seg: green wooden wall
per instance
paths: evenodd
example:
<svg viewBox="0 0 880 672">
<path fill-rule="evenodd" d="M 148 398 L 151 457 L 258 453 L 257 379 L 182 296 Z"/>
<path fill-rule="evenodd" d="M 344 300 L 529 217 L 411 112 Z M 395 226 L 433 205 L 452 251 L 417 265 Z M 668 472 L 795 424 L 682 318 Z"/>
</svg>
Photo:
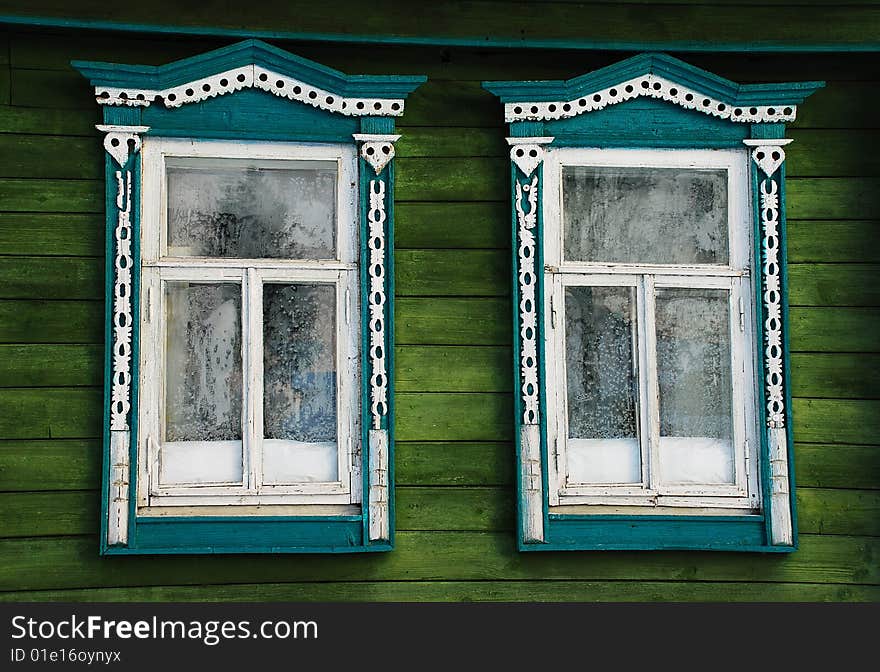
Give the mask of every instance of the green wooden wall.
<svg viewBox="0 0 880 672">
<path fill-rule="evenodd" d="M 567 78 L 628 56 L 617 53 L 278 43 L 285 49 L 350 72 L 427 74 L 431 79 L 413 95 L 402 124 L 397 163 L 397 548 L 393 553 L 349 556 L 154 557 L 100 558 L 97 541 L 101 437 L 103 151 L 93 125 L 100 117 L 88 86 L 67 64 L 73 58 L 159 64 L 228 43 L 203 39 L 38 31 L 0 27 L 0 592 L 10 600 L 879 600 L 880 574 L 880 283 L 876 282 L 880 251 L 880 122 L 877 117 L 879 73 L 871 55 L 683 55 L 689 62 L 739 81 L 826 79 L 829 85 L 803 105 L 788 153 L 794 413 L 801 550 L 789 555 L 664 552 L 522 554 L 515 552 L 510 344 L 508 169 L 500 104 L 478 85 L 482 79 Z"/>
</svg>

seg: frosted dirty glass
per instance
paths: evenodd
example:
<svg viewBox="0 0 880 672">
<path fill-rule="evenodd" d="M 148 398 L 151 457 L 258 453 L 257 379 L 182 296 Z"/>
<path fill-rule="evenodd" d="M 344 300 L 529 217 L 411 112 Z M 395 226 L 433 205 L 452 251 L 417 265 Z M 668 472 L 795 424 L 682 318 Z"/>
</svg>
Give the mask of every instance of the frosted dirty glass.
<svg viewBox="0 0 880 672">
<path fill-rule="evenodd" d="M 734 466 L 732 432 L 732 389 L 728 294 L 727 290 L 707 289 L 664 288 L 656 290 L 657 367 L 660 398 L 660 445 L 661 481 L 669 483 L 729 484 L 734 482 Z"/>
<path fill-rule="evenodd" d="M 335 286 L 324 284 L 265 284 L 263 289 L 264 335 L 264 482 L 336 481 L 338 472 L 337 443 L 336 327 Z"/>
<path fill-rule="evenodd" d="M 616 263 L 695 264 L 728 264 L 727 175 L 726 170 L 698 170 L 694 169 L 566 166 L 562 172 L 563 195 L 564 256 L 566 260 Z"/>
<path fill-rule="evenodd" d="M 337 170 L 335 162 L 277 161 L 250 162 L 228 159 L 167 159 L 167 176 L 168 254 L 172 256 L 189 256 L 235 258 L 277 258 L 322 259 L 336 258 L 336 199 Z"/>
<path fill-rule="evenodd" d="M 568 414 L 568 440 L 566 446 L 569 481 L 579 483 L 636 483 L 641 481 L 641 460 L 639 447 L 636 294 L 635 287 L 600 287 L 581 286 L 565 288 L 565 330 Z"/>
<path fill-rule="evenodd" d="M 166 330 L 165 403 L 165 442 L 192 441 L 217 441 L 242 440 L 241 286 L 233 283 L 208 283 L 166 282 L 165 286 Z"/>
</svg>

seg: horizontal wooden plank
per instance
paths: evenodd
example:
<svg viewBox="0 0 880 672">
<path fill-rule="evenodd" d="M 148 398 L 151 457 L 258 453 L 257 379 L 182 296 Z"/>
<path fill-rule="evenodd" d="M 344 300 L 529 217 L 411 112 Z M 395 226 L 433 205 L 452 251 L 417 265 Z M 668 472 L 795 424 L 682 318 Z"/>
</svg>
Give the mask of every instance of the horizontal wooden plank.
<svg viewBox="0 0 880 672">
<path fill-rule="evenodd" d="M 880 339 L 876 338 L 880 330 L 880 310 L 860 308 L 822 308 L 794 307 L 790 310 L 791 348 L 795 351 L 843 352 L 880 352 Z"/>
<path fill-rule="evenodd" d="M 7 105 L 11 102 L 11 85 L 10 70 L 7 68 L 0 68 L 0 104 Z"/>
<path fill-rule="evenodd" d="M 397 165 L 395 192 L 395 198 L 400 201 L 504 201 L 508 200 L 509 184 L 509 160 L 498 158 L 478 158 L 448 158 L 444 159 L 422 158 L 401 159 Z"/>
<path fill-rule="evenodd" d="M 795 398 L 792 403 L 794 434 L 795 441 L 814 443 L 841 443 L 864 444 L 875 443 L 880 435 L 880 400 L 852 400 L 806 399 Z"/>
<path fill-rule="evenodd" d="M 103 182 L 86 180 L 13 179 L 0 179 L 0 203 L 4 212 L 52 212 L 75 213 L 104 213 L 104 201 Z"/>
<path fill-rule="evenodd" d="M 102 179 L 104 168 L 104 151 L 100 140 L 95 137 L 67 137 L 40 135 L 0 134 L 0 178 L 23 178 Z"/>
<path fill-rule="evenodd" d="M 820 398 L 880 398 L 880 355 L 863 353 L 855 354 L 841 354 L 793 353 L 791 360 L 792 384 L 792 394 L 796 396 Z"/>
<path fill-rule="evenodd" d="M 395 336 L 397 344 L 442 345 L 505 345 L 511 343 L 511 330 L 510 303 L 508 299 L 493 298 L 403 298 L 395 301 Z"/>
<path fill-rule="evenodd" d="M 649 40 L 662 44 L 672 42 L 749 45 L 811 42 L 842 47 L 876 39 L 872 28 L 880 18 L 880 9 L 872 6 L 812 6 L 785 13 L 785 21 L 779 21 L 779 8 L 760 5 L 750 6 L 747 11 L 735 5 L 666 5 L 661 11 L 630 4 L 546 2 L 541 5 L 538 23 L 534 6 L 507 5 L 501 12 L 496 1 L 478 0 L 466 3 L 443 3 L 427 6 L 418 12 L 399 12 L 392 0 L 378 0 L 372 5 L 373 15 L 382 21 L 360 21 L 358 29 L 362 34 L 422 37 L 429 35 L 451 40 L 466 39 L 479 43 L 493 38 L 518 43 L 527 38 L 543 40 L 634 42 Z M 157 0 L 146 5 L 125 5 L 112 18 L 121 23 L 211 27 L 250 31 L 347 34 L 352 31 L 351 12 L 339 9 L 330 13 L 319 5 L 303 3 L 275 3 L 271 11 L 253 12 L 249 6 L 231 7 L 224 12 L 207 15 L 202 7 L 182 8 L 169 0 Z M 107 20 L 100 2 L 80 0 L 75 11 L 50 0 L 34 0 L 25 8 L 7 1 L 7 13 L 81 20 Z"/>
<path fill-rule="evenodd" d="M 482 393 L 398 393 L 395 398 L 397 439 L 401 441 L 509 441 L 512 437 L 512 400 L 510 395 Z"/>
<path fill-rule="evenodd" d="M 855 585 L 834 585 L 791 583 L 759 584 L 716 582 L 712 583 L 631 581 L 595 582 L 520 580 L 515 582 L 497 581 L 377 581 L 367 582 L 247 584 L 212 586 L 164 586 L 121 588 L 90 588 L 52 591 L 25 591 L 0 593 L 0 602 L 254 602 L 268 601 L 329 602 L 373 601 L 390 602 L 644 602 L 880 602 L 880 587 Z"/>
<path fill-rule="evenodd" d="M 100 439 L 84 440 L 54 440 L 30 441 L 0 441 L 0 491 L 86 490 L 99 488 L 100 476 L 102 447 Z"/>
<path fill-rule="evenodd" d="M 92 438 L 101 436 L 102 405 L 103 391 L 97 388 L 0 388 L 0 439 Z"/>
<path fill-rule="evenodd" d="M 68 67 L 66 71 L 33 70 L 11 69 L 11 92 L 10 101 L 13 106 L 41 108 L 84 110 L 94 111 L 96 104 L 92 87 L 87 80 Z"/>
<path fill-rule="evenodd" d="M 821 262 L 880 263 L 880 246 L 875 245 L 874 241 L 880 229 L 880 222 L 876 221 L 793 220 L 789 219 L 787 223 L 788 257 L 790 263 Z"/>
<path fill-rule="evenodd" d="M 96 301 L 34 301 L 0 300 L 0 343 L 92 343 L 103 342 L 104 303 Z"/>
<path fill-rule="evenodd" d="M 14 255 L 93 256 L 100 256 L 103 252 L 104 219 L 103 215 L 12 213 L 0 213 L 0 248 L 3 254 Z"/>
<path fill-rule="evenodd" d="M 440 486 L 463 485 L 510 485 L 513 481 L 514 459 L 514 449 L 511 443 L 426 442 L 405 442 L 397 441 L 395 447 L 395 471 L 396 483 L 401 486 L 416 485 L 436 485 Z"/>
<path fill-rule="evenodd" d="M 0 590 L 38 590 L 156 585 L 199 585 L 241 582 L 245 576 L 251 584 L 287 581 L 428 580 L 529 580 L 539 575 L 544 580 L 660 580 L 772 582 L 843 584 L 876 584 L 880 579 L 880 571 L 875 560 L 880 550 L 880 538 L 827 535 L 801 535 L 799 551 L 784 555 L 682 552 L 607 552 L 517 553 L 512 533 L 440 532 L 398 532 L 394 553 L 321 556 L 320 562 L 309 556 L 244 555 L 219 558 L 159 556 L 111 558 L 99 557 L 96 536 L 31 538 L 0 540 Z"/>
<path fill-rule="evenodd" d="M 103 384 L 103 347 L 99 345 L 71 344 L 46 345 L 42 344 L 28 344 L 26 345 L 0 345 L 0 387 L 33 387 L 98 386 Z"/>
<path fill-rule="evenodd" d="M 11 257 L 0 257 L 0 299 L 102 299 L 104 290 L 104 281 L 103 258 L 71 257 Z"/>
<path fill-rule="evenodd" d="M 439 73 L 444 79 L 431 78 L 410 95 L 406 102 L 405 115 L 401 121 L 403 138 L 401 139 L 402 155 L 411 155 L 412 145 L 407 144 L 411 132 L 417 127 L 449 127 L 453 136 L 458 127 L 486 127 L 500 129 L 503 124 L 503 108 L 498 98 L 481 87 L 478 75 L 481 70 L 471 67 L 467 74 L 478 81 L 446 80 L 450 73 Z M 440 57 L 438 53 L 423 70 L 436 70 Z M 454 69 L 462 71 L 462 63 Z"/>
<path fill-rule="evenodd" d="M 880 305 L 880 287 L 874 280 L 880 270 L 880 266 L 868 264 L 791 264 L 789 268 L 789 301 L 791 305 L 808 306 L 859 306 L 870 307 Z"/>
<path fill-rule="evenodd" d="M 798 528 L 801 533 L 866 535 L 873 536 L 880 536 L 880 490 L 857 490 L 798 488 L 797 495 Z"/>
<path fill-rule="evenodd" d="M 791 177 L 868 176 L 880 176 L 880 131 L 864 129 L 855 130 L 817 130 L 793 129 L 785 135 L 795 141 L 786 147 L 786 174 Z M 800 107 L 809 107 L 809 101 Z"/>
<path fill-rule="evenodd" d="M 511 531 L 515 520 L 514 491 L 510 487 L 401 487 L 396 489 L 396 531 Z M 0 493 L 0 538 L 94 534 L 98 531 L 100 502 L 98 491 L 90 491 Z M 860 536 L 880 536 L 880 491 L 800 488 L 797 493 L 799 533 Z"/>
<path fill-rule="evenodd" d="M 430 127 L 400 127 L 402 137 L 395 145 L 400 148 L 399 154 L 403 157 L 440 158 L 457 157 L 508 157 L 510 148 L 505 140 L 506 132 L 503 126 L 487 128 L 452 128 L 434 126 Z"/>
<path fill-rule="evenodd" d="M 395 245 L 396 249 L 417 248 L 457 248 L 510 248 L 510 209 L 508 204 L 500 202 L 470 203 L 426 203 L 406 202 L 395 205 Z"/>
<path fill-rule="evenodd" d="M 874 81 L 828 81 L 826 87 L 813 94 L 804 104 L 798 106 L 796 122 L 792 125 L 792 129 L 817 128 L 838 128 L 843 129 L 872 128 L 876 129 L 880 124 L 877 119 L 871 112 L 880 102 L 880 92 Z M 847 77 L 827 72 L 819 77 L 827 79 L 831 76 L 837 80 Z"/>
<path fill-rule="evenodd" d="M 503 250 L 400 250 L 395 252 L 395 291 L 400 296 L 502 296 L 509 294 L 511 281 L 510 254 Z"/>
<path fill-rule="evenodd" d="M 94 142 L 99 143 L 99 134 L 95 128 L 95 124 L 101 123 L 101 115 L 97 105 L 91 110 L 73 110 L 42 108 L 25 108 L 0 105 L 0 133 L 25 134 L 33 134 L 45 136 L 89 136 Z"/>
<path fill-rule="evenodd" d="M 880 489 L 880 451 L 876 445 L 867 446 L 808 444 L 796 443 L 795 448 L 796 485 L 831 488 Z"/>
<path fill-rule="evenodd" d="M 396 390 L 400 392 L 509 392 L 512 388 L 513 368 L 511 351 L 508 347 L 449 346 L 399 346 L 396 350 L 395 372 Z M 4 380 L 0 374 L 0 383 Z"/>
<path fill-rule="evenodd" d="M 802 219 L 880 219 L 880 179 L 870 177 L 850 178 L 794 178 L 787 180 L 786 211 L 788 217 Z"/>
</svg>

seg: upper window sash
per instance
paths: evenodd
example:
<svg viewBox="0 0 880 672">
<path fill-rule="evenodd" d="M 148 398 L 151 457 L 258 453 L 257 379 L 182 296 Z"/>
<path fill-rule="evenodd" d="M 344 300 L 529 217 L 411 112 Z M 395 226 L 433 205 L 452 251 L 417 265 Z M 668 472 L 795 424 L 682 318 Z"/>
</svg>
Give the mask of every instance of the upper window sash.
<svg viewBox="0 0 880 672">
<path fill-rule="evenodd" d="M 748 184 L 749 159 L 747 150 L 629 149 L 569 148 L 551 148 L 546 151 L 543 165 L 544 187 L 544 266 L 553 272 L 574 273 L 640 273 L 700 275 L 748 275 L 750 271 L 749 225 L 751 213 Z M 728 209 L 727 213 L 729 262 L 725 264 L 669 264 L 572 261 L 564 258 L 564 242 L 562 170 L 569 166 L 638 168 L 642 167 L 708 169 L 724 169 L 728 175 Z"/>
<path fill-rule="evenodd" d="M 144 234 L 142 244 L 142 261 L 144 265 L 183 265 L 204 264 L 233 267 L 279 267 L 292 266 L 345 269 L 355 268 L 358 258 L 357 213 L 357 159 L 355 145 L 269 142 L 250 141 L 246 143 L 217 140 L 196 140 L 162 137 L 146 137 L 143 141 L 143 183 L 142 216 Z M 269 258 L 245 259 L 218 257 L 168 257 L 167 252 L 168 224 L 166 158 L 180 158 L 266 160 L 287 162 L 308 161 L 334 162 L 337 166 L 336 213 L 336 258 L 321 260 Z"/>
</svg>

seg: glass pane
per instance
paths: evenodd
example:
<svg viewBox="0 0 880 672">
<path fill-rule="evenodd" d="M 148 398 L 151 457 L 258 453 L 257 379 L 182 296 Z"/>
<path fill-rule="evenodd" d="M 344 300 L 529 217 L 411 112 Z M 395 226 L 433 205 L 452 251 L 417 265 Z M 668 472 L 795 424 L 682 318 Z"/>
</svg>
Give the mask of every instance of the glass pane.
<svg viewBox="0 0 880 672">
<path fill-rule="evenodd" d="M 728 264 L 727 175 L 726 170 L 705 170 L 673 168 L 602 167 L 569 166 L 563 168 L 563 198 L 564 256 L 566 260 L 615 263 L 696 264 Z"/>
<path fill-rule="evenodd" d="M 336 201 L 337 169 L 335 162 L 299 161 L 248 161 L 228 159 L 169 159 L 167 163 L 168 223 L 168 254 L 172 256 L 196 256 L 230 258 L 281 258 L 320 259 L 335 258 Z"/>
<path fill-rule="evenodd" d="M 335 286 L 324 284 L 265 284 L 263 288 L 264 334 L 264 428 L 263 463 L 265 483 L 283 483 L 317 481 L 334 481 L 338 480 Z"/>
<path fill-rule="evenodd" d="M 566 446 L 569 481 L 575 483 L 641 483 L 641 464 L 639 434 L 639 389 L 637 363 L 636 291 L 634 287 L 584 287 L 566 287 L 565 299 L 566 359 L 568 414 L 568 440 Z"/>
<path fill-rule="evenodd" d="M 656 289 L 657 363 L 660 399 L 660 446 L 661 480 L 666 483 L 730 484 L 735 481 L 732 426 L 731 346 L 729 328 L 729 294 L 726 289 Z"/>
<path fill-rule="evenodd" d="M 217 283 L 166 282 L 165 287 L 166 343 L 164 425 L 160 481 L 166 483 L 240 482 L 242 478 L 242 368 L 241 345 L 241 289 L 239 284 Z"/>
</svg>

